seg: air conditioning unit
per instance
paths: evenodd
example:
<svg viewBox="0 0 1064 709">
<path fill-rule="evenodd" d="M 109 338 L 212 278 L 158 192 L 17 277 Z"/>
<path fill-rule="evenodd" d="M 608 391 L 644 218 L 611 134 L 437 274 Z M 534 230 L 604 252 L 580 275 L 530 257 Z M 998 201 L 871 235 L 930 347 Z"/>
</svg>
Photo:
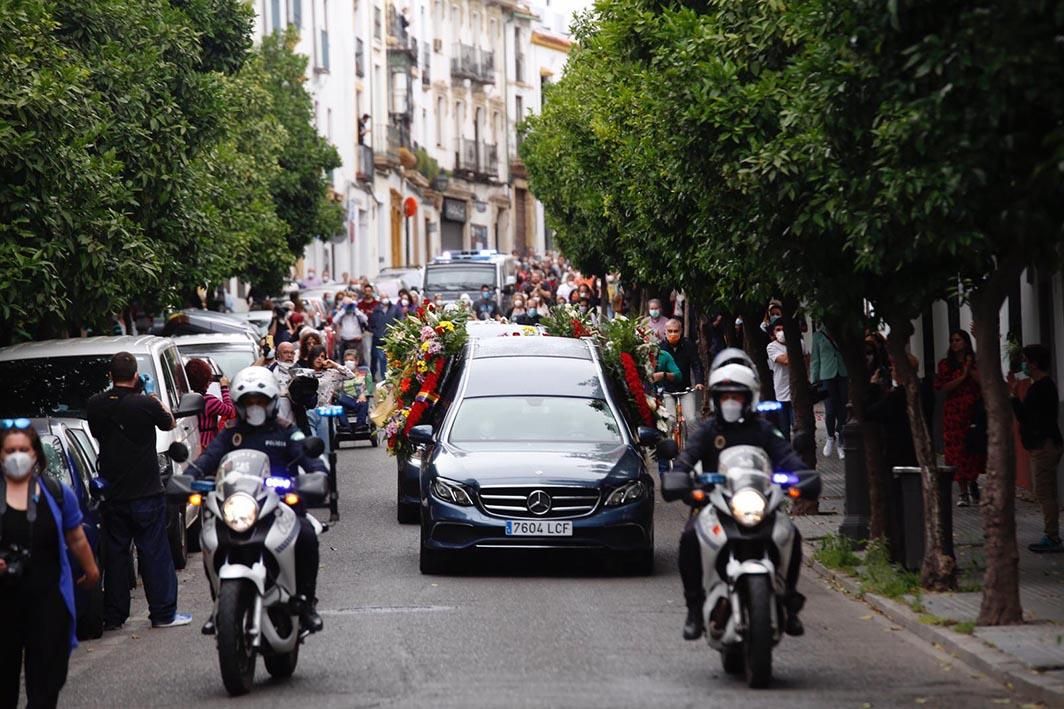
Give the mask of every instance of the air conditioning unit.
<svg viewBox="0 0 1064 709">
<path fill-rule="evenodd" d="M 435 38 L 433 41 L 433 50 L 437 53 L 441 53 L 443 48 L 443 40 L 440 38 Z"/>
</svg>

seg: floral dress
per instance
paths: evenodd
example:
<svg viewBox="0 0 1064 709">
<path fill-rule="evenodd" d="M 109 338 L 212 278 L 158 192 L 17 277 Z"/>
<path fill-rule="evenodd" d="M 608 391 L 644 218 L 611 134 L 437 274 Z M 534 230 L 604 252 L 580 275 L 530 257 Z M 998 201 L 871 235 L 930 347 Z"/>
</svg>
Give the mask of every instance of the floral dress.
<svg viewBox="0 0 1064 709">
<path fill-rule="evenodd" d="M 986 454 L 969 452 L 966 445 L 966 439 L 973 417 L 974 407 L 981 397 L 979 385 L 969 376 L 959 387 L 945 395 L 943 406 L 943 429 L 945 464 L 955 468 L 954 479 L 959 482 L 973 482 L 986 468 Z M 939 362 L 934 384 L 936 390 L 941 390 L 945 385 L 961 376 L 963 369 L 952 369 L 947 357 Z"/>
</svg>

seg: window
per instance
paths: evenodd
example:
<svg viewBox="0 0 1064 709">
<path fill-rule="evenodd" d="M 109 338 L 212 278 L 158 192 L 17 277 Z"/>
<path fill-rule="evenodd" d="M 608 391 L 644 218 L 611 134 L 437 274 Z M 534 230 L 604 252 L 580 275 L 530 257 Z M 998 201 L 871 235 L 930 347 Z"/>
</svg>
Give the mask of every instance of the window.
<svg viewBox="0 0 1064 709">
<path fill-rule="evenodd" d="M 436 100 L 435 122 L 436 140 L 436 145 L 441 148 L 444 144 L 443 133 L 445 106 L 444 99 L 441 97 Z"/>
<path fill-rule="evenodd" d="M 289 20 L 297 29 L 301 29 L 302 25 L 302 0 L 289 0 L 289 13 L 290 15 Z"/>
<path fill-rule="evenodd" d="M 332 139 L 332 131 L 333 127 L 332 110 L 331 108 L 327 108 L 326 113 L 326 137 L 330 142 Z"/>
<path fill-rule="evenodd" d="M 374 27 L 373 33 L 376 40 L 382 40 L 382 31 L 383 24 L 381 7 L 375 5 L 373 17 Z"/>
<path fill-rule="evenodd" d="M 355 41 L 355 62 L 356 76 L 361 78 L 365 76 L 364 57 L 364 43 L 362 39 L 356 36 Z"/>
<path fill-rule="evenodd" d="M 280 5 L 280 0 L 271 0 L 271 4 L 270 9 L 271 9 L 270 18 L 273 33 L 280 33 L 282 30 L 281 14 Z"/>
<path fill-rule="evenodd" d="M 463 105 L 460 101 L 455 103 L 455 132 L 456 138 L 464 137 L 464 118 Z"/>
<path fill-rule="evenodd" d="M 524 116 L 524 109 L 523 98 L 520 94 L 515 97 L 515 121 L 519 121 L 523 120 Z"/>
<path fill-rule="evenodd" d="M 540 442 L 606 443 L 616 444 L 621 442 L 621 427 L 604 400 L 572 397 L 522 396 L 469 397 L 463 401 L 451 427 L 449 441 L 455 442 L 499 441 Z M 514 420 L 521 421 L 523 425 L 513 426 Z"/>
<path fill-rule="evenodd" d="M 518 82 L 524 82 L 524 66 L 525 60 L 521 42 L 521 28 L 514 28 L 514 45 L 515 67 L 515 80 Z"/>
<path fill-rule="evenodd" d="M 480 31 L 480 16 L 479 12 L 473 12 L 471 16 L 471 27 L 474 39 L 476 39 Z"/>
</svg>

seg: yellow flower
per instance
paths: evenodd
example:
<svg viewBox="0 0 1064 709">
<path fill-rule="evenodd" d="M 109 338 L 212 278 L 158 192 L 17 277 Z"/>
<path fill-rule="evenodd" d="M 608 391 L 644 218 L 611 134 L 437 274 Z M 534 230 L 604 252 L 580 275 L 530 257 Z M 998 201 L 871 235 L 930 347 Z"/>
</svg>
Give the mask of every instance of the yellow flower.
<svg viewBox="0 0 1064 709">
<path fill-rule="evenodd" d="M 417 369 L 418 373 L 426 373 L 428 370 L 428 364 L 424 361 L 419 361 L 417 364 Z"/>
<path fill-rule="evenodd" d="M 429 349 L 431 345 L 431 341 L 426 341 L 421 344 L 420 348 L 422 352 L 427 352 Z"/>
<path fill-rule="evenodd" d="M 447 320 L 445 320 L 440 322 L 439 326 L 449 331 L 454 331 L 454 322 Z"/>
</svg>

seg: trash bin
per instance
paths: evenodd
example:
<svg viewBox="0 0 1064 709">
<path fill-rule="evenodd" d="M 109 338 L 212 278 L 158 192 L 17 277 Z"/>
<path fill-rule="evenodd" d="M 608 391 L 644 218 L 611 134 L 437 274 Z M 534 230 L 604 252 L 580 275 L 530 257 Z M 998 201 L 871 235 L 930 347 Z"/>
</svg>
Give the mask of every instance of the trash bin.
<svg viewBox="0 0 1064 709">
<path fill-rule="evenodd" d="M 893 481 L 891 492 L 892 502 L 892 518 L 889 525 L 890 533 L 891 559 L 908 570 L 917 571 L 921 569 L 925 548 L 924 521 L 924 505 L 920 467 L 897 466 L 892 469 Z M 952 483 L 954 470 L 953 466 L 939 466 L 936 471 L 939 488 L 939 514 L 944 540 L 944 551 L 948 556 L 954 557 L 952 518 Z"/>
</svg>

